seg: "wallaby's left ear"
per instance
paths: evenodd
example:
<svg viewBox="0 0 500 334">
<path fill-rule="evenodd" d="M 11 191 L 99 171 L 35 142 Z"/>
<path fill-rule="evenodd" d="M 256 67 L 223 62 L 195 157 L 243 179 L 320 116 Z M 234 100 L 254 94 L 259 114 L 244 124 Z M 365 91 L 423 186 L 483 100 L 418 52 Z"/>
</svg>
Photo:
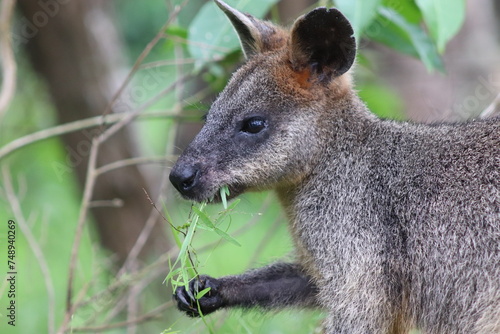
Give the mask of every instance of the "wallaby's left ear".
<svg viewBox="0 0 500 334">
<path fill-rule="evenodd" d="M 255 54 L 273 50 L 283 47 L 286 42 L 286 37 L 282 30 L 270 23 L 259 20 L 248 14 L 241 13 L 220 0 L 215 0 L 215 2 L 218 6 L 226 15 L 229 18 L 239 37 L 244 54 L 247 59 L 251 58 Z"/>
<path fill-rule="evenodd" d="M 296 20 L 292 28 L 290 43 L 290 59 L 294 70 L 299 71 L 309 68 L 313 74 L 317 75 L 320 81 L 327 83 L 333 78 L 337 77 L 347 72 L 354 62 L 356 53 L 356 43 L 353 34 L 353 30 L 348 20 L 341 12 L 334 8 L 329 9 L 321 7 L 314 10 L 302 16 Z"/>
</svg>

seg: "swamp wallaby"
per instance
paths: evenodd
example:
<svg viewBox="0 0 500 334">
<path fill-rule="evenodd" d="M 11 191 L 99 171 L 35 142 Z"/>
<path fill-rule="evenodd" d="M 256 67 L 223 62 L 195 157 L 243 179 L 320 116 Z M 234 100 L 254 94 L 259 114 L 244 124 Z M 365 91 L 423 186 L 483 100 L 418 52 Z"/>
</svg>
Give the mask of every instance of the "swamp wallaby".
<svg viewBox="0 0 500 334">
<path fill-rule="evenodd" d="M 274 189 L 287 213 L 291 232 L 297 249 L 296 263 L 278 263 L 240 275 L 218 278 L 199 276 L 187 287 L 178 288 L 175 294 L 179 309 L 191 316 L 199 316 L 198 305 L 191 292 L 210 287 L 210 292 L 197 301 L 204 315 L 225 307 L 273 309 L 288 307 L 318 307 L 328 313 L 323 326 L 325 333 L 407 333 L 414 327 L 425 333 L 500 333 L 500 120 L 494 119 L 455 124 L 428 125 L 379 119 L 369 111 L 354 91 L 349 71 L 355 59 L 355 42 L 349 21 L 336 9 L 318 8 L 299 18 L 288 31 L 240 12 L 217 0 L 217 4 L 228 16 L 238 33 L 247 61 L 233 76 L 208 113 L 204 127 L 181 156 L 169 175 L 171 181 L 186 199 L 201 201 L 218 196 L 219 189 L 227 184 L 232 198 L 245 191 Z"/>
</svg>

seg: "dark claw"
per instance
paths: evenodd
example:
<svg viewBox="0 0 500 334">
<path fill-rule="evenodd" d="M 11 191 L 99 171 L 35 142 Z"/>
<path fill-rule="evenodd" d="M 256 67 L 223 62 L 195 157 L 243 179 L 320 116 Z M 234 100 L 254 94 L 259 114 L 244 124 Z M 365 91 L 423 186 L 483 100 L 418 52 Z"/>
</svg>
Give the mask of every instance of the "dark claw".
<svg viewBox="0 0 500 334">
<path fill-rule="evenodd" d="M 178 309 L 182 311 L 186 312 L 187 315 L 193 317 L 198 317 L 200 316 L 197 308 L 197 304 L 195 300 L 189 296 L 187 292 L 184 287 L 178 287 L 175 292 L 174 297 L 173 295 L 174 298 L 177 302 Z"/>
<path fill-rule="evenodd" d="M 187 291 L 185 286 L 177 288 L 173 296 L 177 303 L 178 309 L 184 312 L 191 317 L 201 317 L 199 310 L 200 309 L 203 316 L 209 314 L 226 305 L 225 304 L 219 292 L 220 284 L 218 280 L 208 276 L 200 276 L 190 281 Z M 197 301 L 195 296 L 199 292 L 207 288 L 211 290 L 198 300 Z M 199 303 L 199 309 L 197 308 Z"/>
</svg>

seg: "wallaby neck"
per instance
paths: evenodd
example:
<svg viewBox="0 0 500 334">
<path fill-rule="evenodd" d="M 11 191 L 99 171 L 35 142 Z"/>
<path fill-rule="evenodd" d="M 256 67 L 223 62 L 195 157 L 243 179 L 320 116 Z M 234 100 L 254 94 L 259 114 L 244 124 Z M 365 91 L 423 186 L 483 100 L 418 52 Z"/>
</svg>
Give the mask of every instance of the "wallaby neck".
<svg viewBox="0 0 500 334">
<path fill-rule="evenodd" d="M 286 212 L 290 215 L 294 210 L 293 206 L 296 198 L 305 184 L 311 180 L 318 171 L 336 164 L 335 160 L 363 150 L 366 141 L 381 120 L 374 115 L 365 105 L 353 91 L 342 99 L 332 100 L 324 110 L 318 121 L 320 124 L 316 128 L 321 129 L 321 133 L 316 134 L 320 141 L 312 164 L 309 165 L 306 171 L 300 179 L 295 182 L 280 184 L 276 189 L 277 194 Z"/>
</svg>

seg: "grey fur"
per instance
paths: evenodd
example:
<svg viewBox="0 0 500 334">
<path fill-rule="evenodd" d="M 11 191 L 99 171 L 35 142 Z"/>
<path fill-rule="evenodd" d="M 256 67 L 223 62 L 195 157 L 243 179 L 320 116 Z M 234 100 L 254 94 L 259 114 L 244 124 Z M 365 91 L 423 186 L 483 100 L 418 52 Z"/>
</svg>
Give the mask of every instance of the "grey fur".
<svg viewBox="0 0 500 334">
<path fill-rule="evenodd" d="M 288 215 L 298 254 L 297 264 L 277 264 L 237 276 L 214 279 L 215 308 L 231 306 L 277 308 L 288 306 L 320 307 L 328 313 L 324 326 L 324 333 L 408 333 L 411 328 L 419 328 L 425 333 L 500 333 L 500 123 L 499 119 L 477 120 L 461 124 L 424 125 L 378 119 L 370 113 L 351 87 L 349 73 L 335 78 L 328 84 L 311 76 L 314 88 L 305 92 L 283 82 L 287 72 L 276 72 L 289 45 L 274 51 L 253 55 L 234 75 L 209 112 L 205 126 L 186 150 L 172 170 L 173 179 L 197 166 L 196 183 L 191 191 L 181 191 L 188 199 L 203 200 L 216 194 L 221 186 L 228 185 L 233 197 L 247 190 L 275 189 Z M 264 116 L 268 125 L 261 137 L 244 136 L 237 131 L 242 121 L 252 115 Z M 179 289 L 177 300 L 186 304 Z M 269 288 L 277 283 L 284 289 Z"/>
</svg>

